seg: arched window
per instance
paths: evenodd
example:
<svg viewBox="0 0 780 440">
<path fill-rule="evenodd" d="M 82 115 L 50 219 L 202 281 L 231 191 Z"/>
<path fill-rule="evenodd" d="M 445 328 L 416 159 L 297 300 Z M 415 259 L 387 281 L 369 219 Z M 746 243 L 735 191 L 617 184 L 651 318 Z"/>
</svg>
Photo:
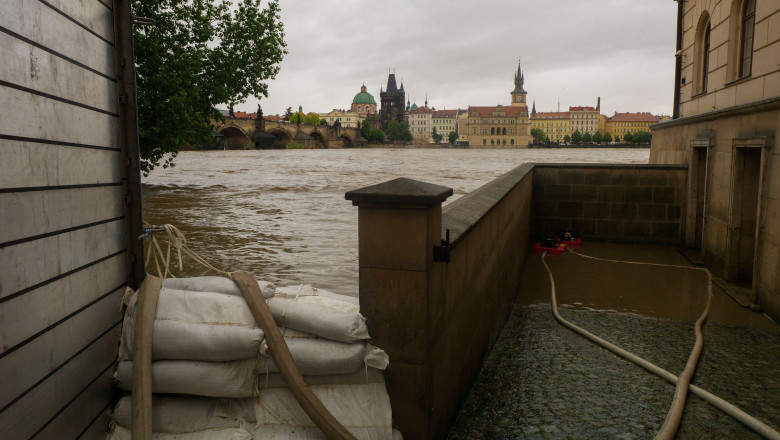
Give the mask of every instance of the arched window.
<svg viewBox="0 0 780 440">
<path fill-rule="evenodd" d="M 486 139 L 483 139 L 483 145 L 486 145 Z"/>
<path fill-rule="evenodd" d="M 502 145 L 506 145 L 506 139 L 503 139 L 502 141 Z"/>
<path fill-rule="evenodd" d="M 514 139 L 511 139 L 510 142 L 511 145 L 514 145 Z"/>
<path fill-rule="evenodd" d="M 495 134 L 495 128 L 493 127 L 491 127 L 491 131 L 490 134 L 493 135 Z"/>
<path fill-rule="evenodd" d="M 742 29 L 740 43 L 741 55 L 739 77 L 744 77 L 750 75 L 752 70 L 753 39 L 755 24 L 755 12 L 756 4 L 755 0 L 747 0 L 742 11 Z"/>
<path fill-rule="evenodd" d="M 505 135 L 507 134 L 505 126 L 502 130 L 502 134 Z"/>
<path fill-rule="evenodd" d="M 703 93 L 707 91 L 707 85 L 709 66 L 710 36 L 711 26 L 709 14 L 705 11 L 701 16 L 698 23 L 696 31 L 694 69 L 694 94 Z"/>
</svg>

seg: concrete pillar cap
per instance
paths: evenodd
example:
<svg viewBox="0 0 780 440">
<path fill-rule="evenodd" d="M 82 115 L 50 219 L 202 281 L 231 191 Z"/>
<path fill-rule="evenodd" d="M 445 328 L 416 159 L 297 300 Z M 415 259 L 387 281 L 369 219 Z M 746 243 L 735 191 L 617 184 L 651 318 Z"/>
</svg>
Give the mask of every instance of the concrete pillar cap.
<svg viewBox="0 0 780 440">
<path fill-rule="evenodd" d="M 345 199 L 352 201 L 354 206 L 359 206 L 364 204 L 411 205 L 426 205 L 430 206 L 441 203 L 454 193 L 452 188 L 414 180 L 406 178 L 397 178 L 386 182 L 358 189 L 345 193 Z"/>
</svg>

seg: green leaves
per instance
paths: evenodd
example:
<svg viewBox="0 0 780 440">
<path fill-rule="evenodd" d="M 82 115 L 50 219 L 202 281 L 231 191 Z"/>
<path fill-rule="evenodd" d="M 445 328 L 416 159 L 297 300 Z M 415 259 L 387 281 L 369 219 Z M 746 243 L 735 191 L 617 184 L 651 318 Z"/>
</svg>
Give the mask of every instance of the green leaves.
<svg viewBox="0 0 780 440">
<path fill-rule="evenodd" d="M 271 0 L 264 9 L 261 0 L 241 0 L 231 12 L 230 2 L 223 0 L 133 0 L 134 15 L 155 19 L 155 25 L 134 28 L 137 82 L 139 131 L 142 171 L 146 174 L 161 163 L 164 167 L 171 166 L 179 146 L 209 142 L 215 121 L 222 121 L 224 117 L 215 109 L 218 104 L 243 102 L 250 96 L 267 96 L 268 88 L 267 81 L 274 78 L 279 70 L 279 64 L 286 53 L 283 25 L 280 20 L 278 0 Z"/>
</svg>

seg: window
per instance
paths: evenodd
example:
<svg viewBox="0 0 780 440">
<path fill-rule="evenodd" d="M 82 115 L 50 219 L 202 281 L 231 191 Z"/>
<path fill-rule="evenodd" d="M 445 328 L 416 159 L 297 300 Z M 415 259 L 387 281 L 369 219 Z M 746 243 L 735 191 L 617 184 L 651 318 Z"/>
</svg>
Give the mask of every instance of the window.
<svg viewBox="0 0 780 440">
<path fill-rule="evenodd" d="M 486 145 L 486 139 L 483 139 L 483 145 Z"/>
<path fill-rule="evenodd" d="M 741 56 L 739 76 L 740 78 L 751 75 L 752 65 L 753 40 L 755 24 L 755 0 L 746 0 L 742 15 L 742 31 L 740 41 Z"/>
<path fill-rule="evenodd" d="M 495 134 L 495 128 L 491 127 L 491 131 L 490 134 L 493 135 Z"/>
<path fill-rule="evenodd" d="M 711 26 L 709 14 L 705 11 L 700 18 L 697 26 L 695 42 L 694 75 L 694 94 L 703 93 L 707 91 L 707 85 L 709 65 L 710 37 Z"/>
</svg>

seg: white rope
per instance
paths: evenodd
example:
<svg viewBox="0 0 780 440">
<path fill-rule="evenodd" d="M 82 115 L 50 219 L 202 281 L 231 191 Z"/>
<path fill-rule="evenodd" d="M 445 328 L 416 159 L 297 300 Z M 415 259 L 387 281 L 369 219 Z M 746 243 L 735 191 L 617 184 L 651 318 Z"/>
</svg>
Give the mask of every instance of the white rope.
<svg viewBox="0 0 780 440">
<path fill-rule="evenodd" d="M 176 227 L 170 224 L 164 224 L 162 228 L 168 240 L 167 246 L 164 253 L 155 234 L 151 233 L 141 236 L 148 239 L 145 264 L 148 268 L 150 258 L 154 258 L 154 263 L 158 276 L 162 278 L 176 278 L 170 269 L 171 259 L 171 249 L 175 251 L 178 262 L 178 267 L 179 271 L 183 270 L 182 253 L 188 256 L 198 263 L 214 272 L 230 277 L 232 272 L 225 271 L 218 268 L 210 263 L 196 252 L 188 247 L 186 238 L 182 232 Z M 144 224 L 148 227 L 152 226 Z"/>
</svg>

